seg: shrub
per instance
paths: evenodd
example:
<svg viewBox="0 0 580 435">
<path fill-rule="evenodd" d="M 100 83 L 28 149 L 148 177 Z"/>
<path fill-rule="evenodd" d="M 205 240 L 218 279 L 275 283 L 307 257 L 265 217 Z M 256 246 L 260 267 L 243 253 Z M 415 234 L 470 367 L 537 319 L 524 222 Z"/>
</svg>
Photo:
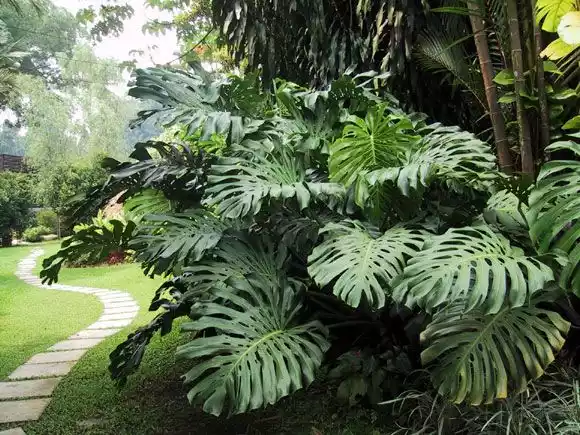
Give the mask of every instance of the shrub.
<svg viewBox="0 0 580 435">
<path fill-rule="evenodd" d="M 23 234 L 23 239 L 28 242 L 38 242 L 42 240 L 42 236 L 53 233 L 52 232 L 51 228 L 46 227 L 42 226 L 37 226 L 26 229 Z"/>
<path fill-rule="evenodd" d="M 7 246 L 11 245 L 13 231 L 19 232 L 28 225 L 30 218 L 30 208 L 32 207 L 31 182 L 29 174 L 16 173 L 7 171 L 8 172 L 0 172 L 0 241 L 2 246 Z"/>
<path fill-rule="evenodd" d="M 543 373 L 565 343 L 570 324 L 554 305 L 568 303 L 567 293 L 580 292 L 580 166 L 568 160 L 547 163 L 533 188 L 498 172 L 492 148 L 469 132 L 426 122 L 422 114 L 404 113 L 389 95 L 370 89 L 377 75 L 344 76 L 324 90 L 309 90 L 278 80 L 274 96 L 265 96 L 250 78 L 213 79 L 200 69 L 193 73 L 153 68 L 139 71 L 131 95 L 162 102 L 164 116 L 201 135 L 198 142 L 186 145 L 157 142 L 138 144 L 129 162 L 110 162 L 111 178 L 85 199 L 90 205 L 105 192 L 139 196 L 139 222 L 116 222 L 110 231 L 90 228 L 66 241 L 60 252 L 45 260 L 41 274 L 45 283 L 56 279 L 63 261 L 89 251 L 100 258 L 129 246 L 146 274 L 170 277 L 155 293 L 150 308 L 162 313 L 134 333 L 111 354 L 110 372 L 122 384 L 136 369 L 153 334 L 170 332 L 175 317 L 190 316 L 183 329 L 198 333 L 177 349 L 177 355 L 192 362 L 184 381 L 191 386 L 188 398 L 213 414 L 236 414 L 263 407 L 311 384 L 324 361 L 338 366 L 332 374 L 352 379 L 340 384 L 341 395 L 353 404 L 364 394 L 377 403 L 389 388 L 383 380 L 402 379 L 413 369 L 424 368 L 437 392 L 451 402 L 479 405 L 518 395 Z M 219 155 L 211 154 L 203 142 L 218 132 L 227 140 Z M 580 156 L 580 144 L 560 141 L 547 149 Z M 149 205 L 145 197 L 169 199 Z"/>
<path fill-rule="evenodd" d="M 52 233 L 56 233 L 58 229 L 58 216 L 54 210 L 48 209 L 44 209 L 37 212 L 35 217 L 37 225 L 43 227 L 49 228 Z"/>
</svg>

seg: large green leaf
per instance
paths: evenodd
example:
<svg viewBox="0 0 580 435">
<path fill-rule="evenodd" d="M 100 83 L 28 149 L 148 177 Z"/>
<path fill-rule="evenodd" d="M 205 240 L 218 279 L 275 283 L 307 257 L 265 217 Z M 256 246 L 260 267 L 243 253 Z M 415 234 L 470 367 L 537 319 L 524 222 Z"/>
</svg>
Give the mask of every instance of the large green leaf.
<svg viewBox="0 0 580 435">
<path fill-rule="evenodd" d="M 43 268 L 40 274 L 43 283 L 51 284 L 58 281 L 58 275 L 63 265 L 68 261 L 74 261 L 83 256 L 88 263 L 98 263 L 104 261 L 109 254 L 116 252 L 123 252 L 129 249 L 129 244 L 135 236 L 134 231 L 136 227 L 135 223 L 131 221 L 125 222 L 113 219 L 100 224 L 84 225 L 79 229 L 75 230 L 74 234 L 64 239 L 58 252 L 51 256 L 44 259 L 42 264 Z"/>
<path fill-rule="evenodd" d="M 527 235 L 528 231 L 528 224 L 526 219 L 526 215 L 528 208 L 515 194 L 505 189 L 495 193 L 491 196 L 483 213 L 485 219 L 489 224 L 493 225 L 502 230 L 519 235 Z"/>
<path fill-rule="evenodd" d="M 457 127 L 446 127 L 438 124 L 434 124 L 424 129 L 425 135 L 418 146 L 411 150 L 400 160 L 399 164 L 372 171 L 366 177 L 371 186 L 387 182 L 391 182 L 398 186 L 405 195 L 409 195 L 411 191 L 427 185 L 436 178 L 466 184 L 473 184 L 478 185 L 481 175 L 496 168 L 495 157 L 489 145 L 476 138 L 473 134 L 461 130 Z"/>
<path fill-rule="evenodd" d="M 325 234 L 325 240 L 315 248 L 309 258 L 308 272 L 320 287 L 333 283 L 333 293 L 351 306 L 357 307 L 363 299 L 370 305 L 376 308 L 382 308 L 390 291 L 390 282 L 402 272 L 407 260 L 419 251 L 424 242 L 424 235 L 417 231 L 401 227 L 394 227 L 382 233 L 373 227 L 366 227 L 356 221 L 345 221 L 338 223 L 330 223 L 321 229 L 320 234 Z"/>
<path fill-rule="evenodd" d="M 139 223 L 145 215 L 167 213 L 171 211 L 171 203 L 160 190 L 153 189 L 144 189 L 124 201 L 123 206 L 123 212 L 126 217 L 136 223 Z"/>
<path fill-rule="evenodd" d="M 172 272 L 175 266 L 185 267 L 200 260 L 206 252 L 214 248 L 220 240 L 223 234 L 231 225 L 219 219 L 210 213 L 202 210 L 187 214 L 167 214 L 146 216 L 146 222 L 140 226 L 138 236 L 131 242 L 131 246 L 136 252 L 137 259 L 142 262 L 142 266 L 146 273 L 162 274 Z"/>
<path fill-rule="evenodd" d="M 574 10 L 576 5 L 576 0 L 538 0 L 536 4 L 537 16 L 538 23 L 543 22 L 542 29 L 549 32 L 556 32 L 561 19 L 565 14 Z"/>
<path fill-rule="evenodd" d="M 495 315 L 487 315 L 481 310 L 475 310 L 465 315 L 463 304 L 459 303 L 438 312 L 421 336 L 421 340 L 425 348 L 421 355 L 422 362 L 431 371 L 434 384 L 441 394 L 456 403 L 466 402 L 472 405 L 478 405 L 507 397 L 510 391 L 520 393 L 527 387 L 528 381 L 539 378 L 546 368 L 554 359 L 554 354 L 562 348 L 570 325 L 555 312 L 540 308 L 535 303 L 517 308 L 505 306 Z"/>
<path fill-rule="evenodd" d="M 408 150 L 414 147 L 420 137 L 411 134 L 414 124 L 405 116 L 392 114 L 386 106 L 377 106 L 369 111 L 364 119 L 353 117 L 351 122 L 344 129 L 342 138 L 331 144 L 330 149 L 329 168 L 331 179 L 349 186 L 355 182 L 359 176 L 369 171 L 385 167 L 397 166 Z"/>
<path fill-rule="evenodd" d="M 576 160 L 555 160 L 544 164 L 537 179 L 537 184 L 530 194 L 530 209 L 528 213 L 528 220 L 530 224 L 530 237 L 541 254 L 557 250 L 565 252 L 569 258 L 569 262 L 561 273 L 560 282 L 562 287 L 571 289 L 580 295 L 580 162 Z M 571 152 L 580 158 L 580 144 L 568 141 L 551 144 L 546 150 L 554 152 L 561 151 Z"/>
<path fill-rule="evenodd" d="M 334 203 L 340 202 L 346 193 L 344 187 L 335 183 L 308 181 L 307 174 L 304 167 L 298 158 L 286 152 L 282 152 L 264 157 L 256 155 L 253 160 L 249 160 L 238 158 L 222 158 L 218 164 L 212 166 L 211 173 L 208 178 L 209 187 L 206 191 L 208 195 L 206 202 L 209 207 L 216 207 L 217 213 L 226 218 L 240 218 L 250 215 L 256 215 L 261 209 L 265 202 L 274 201 L 284 202 L 289 199 L 293 199 L 297 207 L 301 210 L 309 206 L 312 200 L 317 198 Z"/>
<path fill-rule="evenodd" d="M 225 410 L 230 414 L 235 414 L 272 404 L 287 395 L 311 383 L 329 345 L 323 325 L 316 321 L 301 323 L 300 286 L 286 281 L 266 281 L 250 277 L 246 279 L 230 280 L 229 284 L 236 289 L 235 293 L 219 290 L 215 292 L 216 297 L 226 300 L 227 306 L 216 303 L 201 304 L 193 309 L 202 317 L 195 321 L 184 325 L 184 330 L 199 332 L 199 337 L 178 348 L 177 356 L 195 360 L 195 365 L 185 376 L 185 382 L 193 385 L 188 394 L 190 401 L 203 402 L 203 410 L 218 416 Z M 217 331 L 216 335 L 202 333 L 209 331 Z"/>
<path fill-rule="evenodd" d="M 455 302 L 462 302 L 465 312 L 479 307 L 486 313 L 497 313 L 506 302 L 513 307 L 519 307 L 525 304 L 531 295 L 543 289 L 554 277 L 552 269 L 536 258 L 528 256 L 519 248 L 511 246 L 506 238 L 492 231 L 489 227 L 483 225 L 476 227 L 454 228 L 441 235 L 428 239 L 422 251 L 409 260 L 403 274 L 397 281 L 393 294 L 394 299 L 405 303 L 409 306 L 417 305 L 430 312 L 439 307 Z"/>
<path fill-rule="evenodd" d="M 271 240 L 265 237 L 242 235 L 234 235 L 223 237 L 218 245 L 212 252 L 212 256 L 205 258 L 201 261 L 184 268 L 184 273 L 188 275 L 183 281 L 197 292 L 214 288 L 224 288 L 227 280 L 232 277 L 238 278 L 248 275 L 258 276 L 266 282 L 277 282 L 284 278 L 287 258 L 287 252 L 274 246 Z"/>
</svg>

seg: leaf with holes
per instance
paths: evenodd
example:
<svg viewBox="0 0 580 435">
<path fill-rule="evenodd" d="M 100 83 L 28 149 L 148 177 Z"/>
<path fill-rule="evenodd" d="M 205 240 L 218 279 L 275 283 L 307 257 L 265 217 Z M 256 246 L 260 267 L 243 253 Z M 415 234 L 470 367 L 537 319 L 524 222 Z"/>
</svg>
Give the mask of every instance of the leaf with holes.
<svg viewBox="0 0 580 435">
<path fill-rule="evenodd" d="M 425 235 L 420 232 L 402 227 L 394 227 L 383 233 L 372 227 L 366 228 L 359 221 L 344 221 L 340 223 L 331 223 L 322 228 L 320 232 L 326 239 L 315 248 L 309 258 L 308 272 L 320 287 L 331 284 L 335 295 L 350 305 L 357 308 L 363 298 L 374 308 L 382 308 L 390 291 L 390 282 L 402 272 L 407 260 L 415 255 L 424 243 Z"/>
<path fill-rule="evenodd" d="M 560 275 L 560 284 L 565 288 L 573 290 L 576 294 L 580 295 L 580 162 L 576 160 L 555 160 L 544 164 L 538 177 L 537 184 L 530 194 L 530 209 L 527 216 L 530 223 L 530 236 L 537 249 L 541 253 L 561 251 L 567 254 L 569 261 Z M 552 143 L 546 150 L 554 152 L 561 151 L 567 152 L 580 158 L 580 144 L 569 141 Z"/>
<path fill-rule="evenodd" d="M 454 228 L 441 235 L 429 238 L 420 252 L 408 261 L 403 273 L 394 285 L 393 298 L 411 307 L 417 305 L 431 313 L 437 308 L 455 302 L 463 303 L 465 313 L 479 307 L 486 313 L 497 313 L 506 302 L 513 307 L 519 307 L 525 304 L 533 294 L 543 289 L 547 283 L 554 280 L 553 270 L 537 258 L 526 256 L 521 249 L 511 246 L 506 238 L 493 232 L 489 227 L 484 225 L 476 227 Z"/>
<path fill-rule="evenodd" d="M 228 301 L 227 305 L 215 303 L 200 304 L 193 309 L 202 317 L 183 326 L 184 331 L 198 331 L 198 337 L 178 348 L 176 356 L 195 360 L 195 365 L 184 377 L 186 383 L 192 385 L 187 397 L 193 402 L 203 402 L 203 410 L 217 416 L 226 410 L 230 414 L 237 414 L 272 404 L 291 393 L 310 384 L 322 362 L 323 355 L 329 346 L 326 336 L 326 330 L 320 322 L 314 321 L 303 323 L 299 317 L 301 305 L 300 286 L 287 281 L 266 281 L 249 277 L 245 279 L 231 279 L 228 283 L 236 292 L 216 290 L 215 297 Z M 217 331 L 216 335 L 203 333 L 209 331 Z"/>
<path fill-rule="evenodd" d="M 433 382 L 439 393 L 455 403 L 467 403 L 473 405 L 488 404 L 497 399 L 505 399 L 510 392 L 519 393 L 526 389 L 529 381 L 540 377 L 562 347 L 570 325 L 558 313 L 538 307 L 540 299 L 528 305 L 516 308 L 504 306 L 494 315 L 486 315 L 480 308 L 465 314 L 463 304 L 457 303 L 437 313 L 431 322 L 421 334 L 421 341 L 425 349 L 421 354 L 421 361 L 431 373 Z"/>
</svg>

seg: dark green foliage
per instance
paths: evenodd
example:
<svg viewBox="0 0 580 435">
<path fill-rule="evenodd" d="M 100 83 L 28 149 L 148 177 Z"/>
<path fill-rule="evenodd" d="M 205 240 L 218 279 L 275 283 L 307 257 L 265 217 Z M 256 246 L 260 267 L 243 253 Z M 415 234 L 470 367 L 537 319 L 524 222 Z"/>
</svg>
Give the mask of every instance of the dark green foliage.
<svg viewBox="0 0 580 435">
<path fill-rule="evenodd" d="M 0 172 L 0 232 L 1 246 L 8 245 L 11 240 L 11 231 L 21 231 L 27 226 L 31 216 L 30 208 L 34 205 L 31 192 L 32 186 L 32 179 L 28 174 L 8 172 Z"/>
<path fill-rule="evenodd" d="M 43 269 L 40 274 L 43 282 L 50 284 L 58 281 L 58 274 L 62 266 L 65 261 L 73 261 L 79 257 L 85 256 L 87 262 L 97 263 L 105 260 L 109 254 L 113 252 L 124 251 L 129 249 L 129 243 L 132 239 L 135 228 L 135 224 L 130 221 L 126 224 L 118 220 L 112 220 L 103 225 L 86 225 L 75 231 L 73 235 L 64 240 L 58 253 L 43 260 Z"/>
<path fill-rule="evenodd" d="M 111 355 L 110 373 L 121 383 L 137 368 L 152 334 L 168 332 L 175 318 L 188 314 L 192 321 L 183 328 L 197 334 L 178 349 L 178 356 L 191 359 L 191 368 L 184 378 L 190 386 L 189 399 L 214 414 L 243 412 L 265 406 L 311 383 L 326 354 L 329 362 L 354 349 L 365 349 L 365 359 L 379 366 L 375 380 L 366 362 L 339 388 L 353 402 L 366 393 L 376 402 L 399 392 L 381 382 L 405 359 L 416 369 L 421 356 L 437 390 L 453 401 L 480 404 L 521 391 L 529 379 L 539 378 L 563 345 L 570 324 L 552 307 L 570 287 L 558 288 L 553 282 L 569 277 L 569 260 L 563 251 L 574 253 L 575 226 L 559 240 L 560 251 L 550 244 L 537 252 L 526 231 L 542 219 L 524 214 L 529 190 L 497 172 L 492 147 L 459 128 L 427 123 L 423 114 L 405 114 L 389 96 L 369 88 L 376 73 L 345 76 L 322 90 L 310 90 L 278 80 L 276 93 L 266 97 L 255 87 L 238 86 L 244 79 L 215 79 L 197 71 L 186 73 L 157 70 L 139 72 L 134 95 L 158 100 L 166 114 L 188 130 L 182 138 L 192 147 L 154 143 L 138 146 L 130 163 L 111 162 L 112 173 L 104 188 L 92 191 L 103 199 L 126 188 L 125 197 L 138 201 L 139 221 L 106 233 L 90 228 L 66 241 L 62 250 L 44 264 L 43 279 L 54 280 L 63 259 L 83 250 L 101 256 L 107 251 L 129 246 L 147 274 L 168 275 L 168 282 L 157 291 L 150 309 L 164 308 L 162 314 L 134 334 Z M 563 177 L 544 198 L 541 212 L 571 201 L 574 164 L 562 163 L 544 175 L 530 197 L 530 210 L 534 210 L 535 196 L 551 175 Z M 220 134 L 219 148 L 203 139 L 204 129 Z M 239 102 L 268 101 L 255 110 Z"/>
</svg>

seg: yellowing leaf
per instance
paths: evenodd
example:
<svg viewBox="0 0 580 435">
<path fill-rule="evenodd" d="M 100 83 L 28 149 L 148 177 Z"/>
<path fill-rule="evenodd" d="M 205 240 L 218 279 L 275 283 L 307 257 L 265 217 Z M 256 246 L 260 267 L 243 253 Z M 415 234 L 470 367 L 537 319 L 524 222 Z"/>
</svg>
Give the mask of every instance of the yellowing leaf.
<svg viewBox="0 0 580 435">
<path fill-rule="evenodd" d="M 567 13 L 561 20 L 558 26 L 558 33 L 561 39 L 566 43 L 572 45 L 576 45 L 580 44 L 580 11 L 576 11 Z"/>
<path fill-rule="evenodd" d="M 547 57 L 552 60 L 557 60 L 562 58 L 566 56 L 576 49 L 579 45 L 571 45 L 564 42 L 560 37 L 547 46 L 541 53 L 542 56 Z"/>
<path fill-rule="evenodd" d="M 580 115 L 579 115 L 572 118 L 565 123 L 562 128 L 568 130 L 576 129 L 580 129 Z"/>
<path fill-rule="evenodd" d="M 536 5 L 537 13 L 537 19 L 538 23 L 543 22 L 542 29 L 549 32 L 556 32 L 561 18 L 569 12 L 573 11 L 575 7 L 575 0 L 538 0 Z"/>
</svg>

